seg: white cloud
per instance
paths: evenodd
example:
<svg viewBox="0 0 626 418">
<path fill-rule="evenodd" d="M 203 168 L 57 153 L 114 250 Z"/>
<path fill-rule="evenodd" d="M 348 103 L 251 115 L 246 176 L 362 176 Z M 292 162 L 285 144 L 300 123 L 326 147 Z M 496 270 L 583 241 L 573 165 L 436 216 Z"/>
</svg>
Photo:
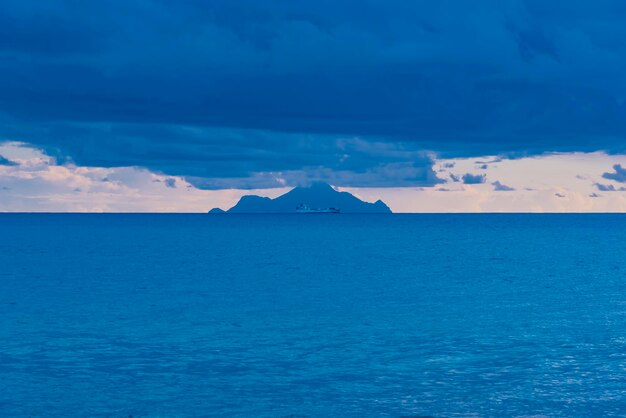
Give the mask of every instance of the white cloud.
<svg viewBox="0 0 626 418">
<path fill-rule="evenodd" d="M 486 175 L 487 182 L 482 184 L 464 184 L 453 182 L 431 188 L 345 189 L 367 200 L 383 199 L 396 212 L 626 212 L 626 192 L 614 192 L 600 193 L 595 184 L 599 182 L 611 183 L 601 176 L 616 164 L 626 165 L 626 155 L 610 155 L 600 152 L 590 153 L 564 153 L 517 159 L 501 159 L 490 156 L 467 159 L 438 159 L 434 168 L 438 176 L 445 179 L 460 178 L 467 173 Z M 514 190 L 504 193 L 494 190 L 493 182 L 506 185 Z M 617 189 L 620 183 L 614 183 Z M 482 168 L 486 162 L 487 168 Z"/>
<path fill-rule="evenodd" d="M 626 192 L 619 191 L 620 183 L 601 177 L 616 164 L 626 165 L 626 155 L 610 155 L 598 152 L 557 154 L 511 160 L 487 156 L 469 159 L 437 159 L 434 169 L 439 178 L 447 179 L 449 183 L 423 188 L 342 188 L 368 201 L 383 200 L 396 212 L 626 212 Z M 53 211 L 118 212 L 205 212 L 214 207 L 227 209 L 235 204 L 242 195 L 251 194 L 274 197 L 286 192 L 289 188 L 254 190 L 200 190 L 181 177 L 163 175 L 138 167 L 123 167 L 111 168 L 78 166 L 73 164 L 60 164 L 40 150 L 18 142 L 0 142 L 0 156 L 17 164 L 0 165 L 0 211 Z M 450 179 L 459 178 L 468 173 L 486 176 L 486 182 L 479 184 L 463 184 Z M 596 187 L 599 182 L 614 186 L 615 191 L 602 192 Z M 515 189 L 505 193 L 493 189 L 494 182 Z"/>
<path fill-rule="evenodd" d="M 0 211 L 51 212 L 73 211 L 80 212 L 205 212 L 214 207 L 226 209 L 235 204 L 242 195 L 253 193 L 272 197 L 283 193 L 286 189 L 206 191 L 195 188 L 181 177 L 166 176 L 136 167 L 126 167 L 110 168 L 78 166 L 71 164 L 58 164 L 55 159 L 34 148 L 15 142 L 0 143 L 0 155 L 18 164 L 0 166 Z"/>
</svg>

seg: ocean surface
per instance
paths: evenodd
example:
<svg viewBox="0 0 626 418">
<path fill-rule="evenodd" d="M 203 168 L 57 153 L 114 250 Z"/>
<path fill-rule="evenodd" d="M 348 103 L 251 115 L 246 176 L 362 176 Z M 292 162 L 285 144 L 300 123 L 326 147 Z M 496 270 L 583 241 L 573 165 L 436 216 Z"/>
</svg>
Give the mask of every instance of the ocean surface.
<svg viewBox="0 0 626 418">
<path fill-rule="evenodd" d="M 0 214 L 0 417 L 239 417 L 597 416 L 626 416 L 626 215 L 150 215 Z"/>
</svg>

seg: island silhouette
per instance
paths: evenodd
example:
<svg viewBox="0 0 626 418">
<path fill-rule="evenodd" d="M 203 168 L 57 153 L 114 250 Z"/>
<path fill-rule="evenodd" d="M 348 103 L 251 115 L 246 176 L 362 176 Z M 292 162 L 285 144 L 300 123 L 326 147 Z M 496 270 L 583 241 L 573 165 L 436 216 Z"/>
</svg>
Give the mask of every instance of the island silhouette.
<svg viewBox="0 0 626 418">
<path fill-rule="evenodd" d="M 255 195 L 248 195 L 242 196 L 238 203 L 226 211 L 216 208 L 212 209 L 209 213 L 296 213 L 296 208 L 303 205 L 309 208 L 337 208 L 342 213 L 393 213 L 383 201 L 379 200 L 373 203 L 366 202 L 347 192 L 339 192 L 326 183 L 314 183 L 309 187 L 297 187 L 286 193 L 274 199 Z"/>
</svg>

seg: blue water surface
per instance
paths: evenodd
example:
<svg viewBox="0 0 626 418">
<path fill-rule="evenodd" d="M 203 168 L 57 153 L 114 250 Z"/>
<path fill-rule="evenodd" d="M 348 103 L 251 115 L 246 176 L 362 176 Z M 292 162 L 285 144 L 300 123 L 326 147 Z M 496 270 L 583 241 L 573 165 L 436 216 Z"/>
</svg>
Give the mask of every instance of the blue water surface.
<svg viewBox="0 0 626 418">
<path fill-rule="evenodd" d="M 626 416 L 626 215 L 148 215 L 0 214 L 0 417 L 193 417 L 226 416 L 258 417 L 475 416 Z"/>
</svg>

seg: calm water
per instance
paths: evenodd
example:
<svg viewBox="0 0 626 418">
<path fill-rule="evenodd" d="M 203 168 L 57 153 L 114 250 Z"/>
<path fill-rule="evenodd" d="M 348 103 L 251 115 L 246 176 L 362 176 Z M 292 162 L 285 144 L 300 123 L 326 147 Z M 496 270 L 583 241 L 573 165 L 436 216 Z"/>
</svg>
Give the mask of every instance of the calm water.
<svg viewBox="0 0 626 418">
<path fill-rule="evenodd" d="M 512 415 L 585 416 L 626 415 L 626 215 L 313 215 L 4 215 L 0 216 L 0 416 L 126 417 L 281 416 L 507 416 Z"/>
</svg>

